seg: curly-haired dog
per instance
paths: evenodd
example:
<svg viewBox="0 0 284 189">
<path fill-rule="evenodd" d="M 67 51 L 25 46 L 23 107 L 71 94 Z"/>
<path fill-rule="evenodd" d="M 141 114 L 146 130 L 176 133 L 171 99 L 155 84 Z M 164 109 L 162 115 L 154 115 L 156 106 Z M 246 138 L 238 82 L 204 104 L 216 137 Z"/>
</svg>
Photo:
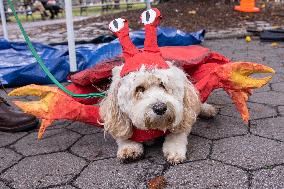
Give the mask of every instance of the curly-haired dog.
<svg viewBox="0 0 284 189">
<path fill-rule="evenodd" d="M 143 154 L 143 144 L 128 140 L 132 135 L 132 127 L 136 127 L 143 130 L 152 129 L 157 129 L 171 132 L 167 136 L 163 145 L 163 151 L 164 155 L 169 162 L 176 164 L 185 160 L 187 148 L 187 137 L 198 115 L 202 113 L 202 116 L 211 117 L 216 114 L 214 107 L 208 104 L 201 104 L 199 98 L 198 93 L 193 85 L 187 78 L 184 72 L 175 66 L 169 63 L 169 69 L 154 69 L 149 71 L 142 67 L 139 71 L 130 73 L 126 76 L 120 77 L 121 66 L 113 69 L 113 80 L 109 90 L 108 95 L 101 104 L 101 114 L 106 131 L 110 133 L 117 141 L 118 147 L 117 157 L 122 159 L 133 158 L 137 158 Z"/>
<path fill-rule="evenodd" d="M 127 20 L 121 18 L 113 20 L 110 24 L 110 28 L 118 37 L 123 49 L 123 55 L 126 63 L 122 66 L 114 67 L 112 81 L 107 97 L 100 103 L 100 111 L 101 117 L 104 122 L 104 128 L 108 132 L 116 139 L 118 146 L 117 157 L 121 159 L 135 159 L 143 154 L 143 144 L 129 140 L 132 135 L 132 131 L 133 127 L 143 130 L 156 129 L 169 133 L 166 137 L 163 147 L 163 151 L 164 155 L 169 162 L 176 164 L 185 160 L 186 156 L 187 137 L 199 114 L 209 117 L 214 116 L 216 112 L 213 106 L 206 104 L 201 104 L 198 93 L 193 84 L 188 80 L 186 75 L 182 70 L 163 59 L 157 44 L 156 28 L 160 19 L 160 13 L 158 9 L 153 9 L 143 12 L 141 18 L 145 26 L 145 35 L 144 50 L 142 51 L 136 48 L 129 38 L 129 32 Z"/>
</svg>

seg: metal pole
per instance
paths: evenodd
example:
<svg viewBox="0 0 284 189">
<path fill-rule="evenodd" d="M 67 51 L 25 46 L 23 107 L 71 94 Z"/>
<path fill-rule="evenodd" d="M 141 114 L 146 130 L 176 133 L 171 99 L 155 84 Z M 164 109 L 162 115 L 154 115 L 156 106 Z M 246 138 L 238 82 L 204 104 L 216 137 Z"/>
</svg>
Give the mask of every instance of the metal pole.
<svg viewBox="0 0 284 189">
<path fill-rule="evenodd" d="M 146 0 L 146 4 L 147 10 L 151 9 L 151 5 L 150 0 Z"/>
<path fill-rule="evenodd" d="M 66 18 L 67 34 L 68 40 L 69 56 L 70 68 L 70 72 L 76 72 L 77 70 L 76 58 L 75 45 L 74 31 L 73 24 L 72 8 L 72 4 L 71 0 L 65 0 L 65 6 Z"/>
<path fill-rule="evenodd" d="M 5 39 L 8 40 L 8 34 L 6 20 L 5 12 L 4 7 L 3 0 L 0 0 L 0 8 L 1 18 L 3 30 L 4 36 Z"/>
</svg>

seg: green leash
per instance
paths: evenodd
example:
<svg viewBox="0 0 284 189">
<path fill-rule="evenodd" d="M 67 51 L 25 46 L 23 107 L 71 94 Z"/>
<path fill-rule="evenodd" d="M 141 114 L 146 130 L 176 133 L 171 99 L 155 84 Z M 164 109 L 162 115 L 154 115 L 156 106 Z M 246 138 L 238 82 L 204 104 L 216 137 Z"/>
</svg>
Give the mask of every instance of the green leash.
<svg viewBox="0 0 284 189">
<path fill-rule="evenodd" d="M 52 74 L 45 65 L 43 61 L 33 46 L 24 28 L 23 27 L 21 22 L 15 10 L 15 8 L 11 0 L 7 0 L 10 7 L 23 36 L 24 36 L 25 41 L 27 44 L 32 53 L 32 54 L 39 64 L 42 69 L 54 84 L 60 88 L 63 91 L 69 95 L 76 98 L 87 98 L 100 97 L 104 97 L 105 95 L 105 93 L 98 93 L 80 94 L 76 94 L 67 89 L 60 83 L 58 81 Z"/>
</svg>

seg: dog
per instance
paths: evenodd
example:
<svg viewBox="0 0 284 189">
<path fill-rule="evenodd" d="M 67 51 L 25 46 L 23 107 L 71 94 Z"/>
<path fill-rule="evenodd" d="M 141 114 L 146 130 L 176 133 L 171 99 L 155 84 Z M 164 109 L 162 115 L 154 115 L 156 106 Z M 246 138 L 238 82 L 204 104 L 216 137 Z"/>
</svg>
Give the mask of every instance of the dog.
<svg viewBox="0 0 284 189">
<path fill-rule="evenodd" d="M 122 160 L 136 159 L 143 154 L 143 144 L 129 139 L 132 135 L 134 127 L 141 130 L 160 130 L 168 133 L 163 144 L 163 153 L 168 162 L 175 164 L 183 162 L 186 158 L 186 154 L 188 141 L 187 138 L 198 116 L 213 117 L 216 113 L 216 109 L 210 105 L 201 103 L 198 92 L 182 70 L 163 58 L 157 43 L 157 39 L 156 30 L 161 18 L 160 11 L 154 8 L 143 12 L 141 16 L 142 22 L 145 26 L 145 38 L 143 50 L 137 48 L 132 42 L 129 36 L 129 32 L 128 23 L 126 19 L 119 18 L 112 21 L 109 26 L 111 31 L 117 36 L 122 46 L 123 54 L 125 61 L 124 65 L 113 68 L 112 73 L 112 81 L 106 96 L 100 104 L 100 116 L 103 121 L 105 131 L 111 134 L 116 141 L 118 145 L 117 157 Z"/>
<path fill-rule="evenodd" d="M 107 132 L 111 134 L 116 141 L 118 145 L 117 157 L 122 160 L 132 159 L 136 159 L 143 154 L 143 144 L 129 140 L 132 134 L 132 128 L 135 127 L 142 130 L 155 129 L 171 132 L 165 138 L 163 145 L 163 153 L 166 159 L 169 163 L 176 164 L 183 162 L 186 158 L 188 140 L 187 138 L 199 114 L 200 116 L 210 118 L 216 115 L 216 109 L 211 105 L 206 103 L 202 104 L 199 99 L 199 95 L 193 84 L 187 78 L 186 74 L 179 68 L 168 62 L 169 69 L 156 69 L 148 70 L 143 67 L 137 72 L 133 72 L 124 77 L 119 76 L 123 66 L 115 67 L 113 70 L 112 82 L 109 89 L 107 97 L 100 103 L 100 111 L 101 117 L 104 122 L 104 127 Z"/>
</svg>

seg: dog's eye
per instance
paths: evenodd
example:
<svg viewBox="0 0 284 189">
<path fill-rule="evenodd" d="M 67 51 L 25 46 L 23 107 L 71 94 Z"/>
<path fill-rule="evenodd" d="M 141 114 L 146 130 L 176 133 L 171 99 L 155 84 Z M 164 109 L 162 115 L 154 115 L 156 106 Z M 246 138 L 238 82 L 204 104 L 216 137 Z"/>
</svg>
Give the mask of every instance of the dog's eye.
<svg viewBox="0 0 284 189">
<path fill-rule="evenodd" d="M 135 93 L 139 93 L 139 92 L 143 93 L 145 91 L 145 87 L 143 86 L 138 86 L 137 88 L 136 86 Z"/>
<path fill-rule="evenodd" d="M 159 87 L 164 88 L 162 89 L 166 90 L 166 88 L 163 82 L 162 81 L 159 85 Z"/>
</svg>

